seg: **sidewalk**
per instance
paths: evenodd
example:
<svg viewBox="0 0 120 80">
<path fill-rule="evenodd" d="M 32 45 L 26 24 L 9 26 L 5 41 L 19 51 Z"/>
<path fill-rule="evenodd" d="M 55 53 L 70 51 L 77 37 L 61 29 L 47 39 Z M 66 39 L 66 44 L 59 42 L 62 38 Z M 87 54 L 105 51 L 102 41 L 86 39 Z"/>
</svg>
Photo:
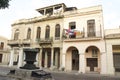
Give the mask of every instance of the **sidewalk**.
<svg viewBox="0 0 120 80">
<path fill-rule="evenodd" d="M 54 70 L 46 69 L 42 69 L 44 70 L 51 73 L 55 73 L 53 74 L 57 73 L 60 74 L 58 73 L 63 74 L 61 73 L 66 74 L 76 75 L 89 76 L 102 77 L 107 77 L 116 78 L 114 77 L 119 78 L 120 78 L 120 72 L 115 75 L 104 74 L 100 74 L 96 72 L 82 73 L 77 72 L 79 71 L 66 71 Z"/>
</svg>

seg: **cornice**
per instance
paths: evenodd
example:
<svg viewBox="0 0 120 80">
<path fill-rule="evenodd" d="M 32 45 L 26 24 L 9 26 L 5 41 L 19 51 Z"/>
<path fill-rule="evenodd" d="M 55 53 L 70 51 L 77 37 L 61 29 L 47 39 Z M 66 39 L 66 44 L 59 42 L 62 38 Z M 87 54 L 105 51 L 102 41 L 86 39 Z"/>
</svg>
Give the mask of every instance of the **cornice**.
<svg viewBox="0 0 120 80">
<path fill-rule="evenodd" d="M 13 26 L 23 24 L 30 24 L 39 22 L 51 20 L 60 19 L 64 17 L 63 15 L 58 15 L 60 16 L 50 16 L 38 17 L 27 19 L 23 19 L 19 20 L 16 22 L 11 25 Z"/>
</svg>

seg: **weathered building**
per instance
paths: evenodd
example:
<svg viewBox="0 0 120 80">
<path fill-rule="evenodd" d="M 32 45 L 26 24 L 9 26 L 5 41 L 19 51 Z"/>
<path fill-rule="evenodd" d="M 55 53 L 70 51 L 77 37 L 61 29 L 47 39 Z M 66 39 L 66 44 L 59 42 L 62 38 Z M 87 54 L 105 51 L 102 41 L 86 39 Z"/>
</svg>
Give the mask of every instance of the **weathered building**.
<svg viewBox="0 0 120 80">
<path fill-rule="evenodd" d="M 120 72 L 120 28 L 116 29 L 113 29 L 105 30 L 105 43 L 107 55 L 106 53 L 107 57 L 107 60 L 106 58 L 107 64 L 107 72 L 108 70 L 107 74 L 114 74 L 118 72 Z"/>
<path fill-rule="evenodd" d="M 59 4 L 58 4 L 45 7 L 37 9 L 37 10 L 42 16 L 32 18 L 28 19 L 22 19 L 17 21 L 12 24 L 12 36 L 11 40 L 8 41 L 8 45 L 11 46 L 11 56 L 9 66 L 13 66 L 13 62 L 16 62 L 18 68 L 24 65 L 24 55 L 23 50 L 26 48 L 38 48 L 40 51 L 37 56 L 37 60 L 36 65 L 40 67 L 41 68 L 45 67 L 43 68 L 58 69 L 68 71 L 73 71 L 73 70 L 77 71 L 81 73 L 93 72 L 97 72 L 103 74 L 114 74 L 114 67 L 110 67 L 113 63 L 109 66 L 108 54 L 109 56 L 108 52 L 112 55 L 112 52 L 109 51 L 107 52 L 107 46 L 105 45 L 108 45 L 109 41 L 106 35 L 108 34 L 104 32 L 103 15 L 102 11 L 102 7 L 101 5 L 78 9 L 75 7 L 68 7 L 63 3 Z M 113 48 L 116 47 L 117 46 L 113 46 Z M 111 58 L 112 61 L 112 56 Z"/>
<path fill-rule="evenodd" d="M 9 63 L 10 53 L 9 55 L 10 51 L 10 47 L 7 45 L 7 41 L 8 39 L 4 37 L 0 36 L 0 65 L 7 65 Z"/>
</svg>

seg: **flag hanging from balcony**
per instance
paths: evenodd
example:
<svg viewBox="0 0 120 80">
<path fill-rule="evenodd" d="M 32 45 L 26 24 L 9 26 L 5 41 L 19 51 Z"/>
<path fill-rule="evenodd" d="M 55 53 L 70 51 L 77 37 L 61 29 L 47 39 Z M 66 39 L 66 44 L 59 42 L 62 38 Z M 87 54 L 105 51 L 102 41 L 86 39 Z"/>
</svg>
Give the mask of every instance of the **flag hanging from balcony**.
<svg viewBox="0 0 120 80">
<path fill-rule="evenodd" d="M 65 29 L 66 36 L 67 35 L 71 35 L 69 36 L 73 35 L 77 35 L 76 34 L 75 30 L 71 29 Z"/>
</svg>

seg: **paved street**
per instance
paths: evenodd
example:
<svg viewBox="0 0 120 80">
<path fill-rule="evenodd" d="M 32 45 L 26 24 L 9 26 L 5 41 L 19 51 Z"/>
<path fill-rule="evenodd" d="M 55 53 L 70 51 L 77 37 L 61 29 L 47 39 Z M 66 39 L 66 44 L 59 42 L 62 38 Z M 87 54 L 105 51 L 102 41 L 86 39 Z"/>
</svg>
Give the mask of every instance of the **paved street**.
<svg viewBox="0 0 120 80">
<path fill-rule="evenodd" d="M 80 74 L 73 72 L 67 73 L 69 72 L 63 72 L 59 71 L 61 72 L 53 71 L 55 72 L 51 72 L 52 76 L 55 80 L 120 80 L 120 76 L 110 76 L 106 75 L 94 74 L 96 73 L 90 74 L 91 73 L 87 74 Z M 8 75 L 7 74 L 11 68 L 4 67 L 0 67 L 0 80 L 14 80 L 16 79 L 11 79 L 7 77 L 2 76 L 4 75 Z"/>
<path fill-rule="evenodd" d="M 120 80 L 120 77 L 108 76 L 106 76 L 102 75 L 102 76 L 98 74 L 76 74 L 62 73 L 52 73 L 53 78 L 56 80 Z"/>
</svg>

